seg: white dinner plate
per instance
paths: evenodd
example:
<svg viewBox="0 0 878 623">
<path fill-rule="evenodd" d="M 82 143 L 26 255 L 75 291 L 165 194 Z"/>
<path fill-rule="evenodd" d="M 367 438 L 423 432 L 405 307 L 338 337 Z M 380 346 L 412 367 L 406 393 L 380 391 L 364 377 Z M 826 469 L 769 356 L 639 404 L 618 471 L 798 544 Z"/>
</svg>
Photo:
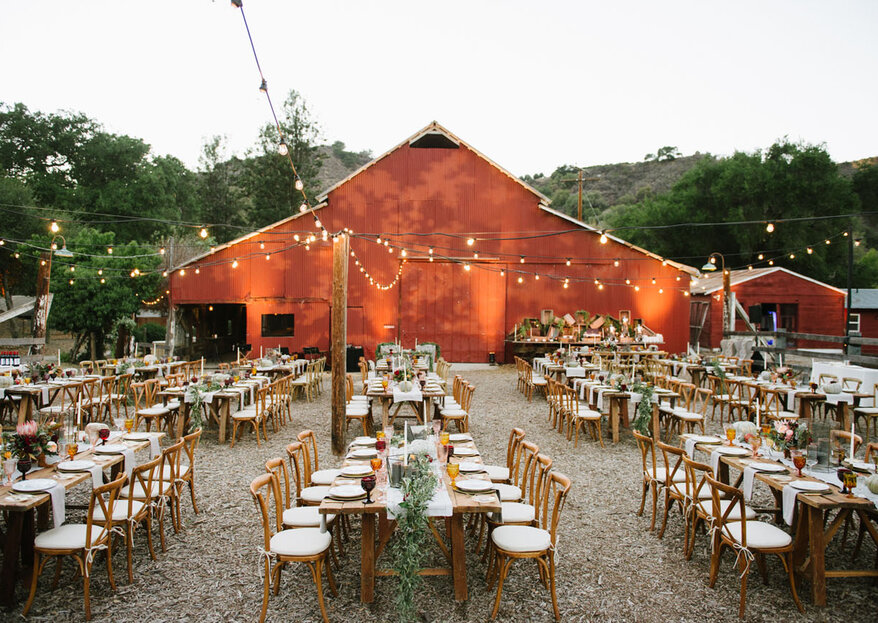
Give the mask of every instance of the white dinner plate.
<svg viewBox="0 0 878 623">
<path fill-rule="evenodd" d="M 490 481 L 484 480 L 462 480 L 457 482 L 456 480 L 455 487 L 461 491 L 468 493 L 482 493 L 486 491 L 494 489 L 494 485 Z"/>
<path fill-rule="evenodd" d="M 722 446 L 715 449 L 715 451 L 721 454 L 731 456 L 747 456 L 751 455 L 751 451 L 746 449 L 735 446 Z"/>
<path fill-rule="evenodd" d="M 353 445 L 362 446 L 374 446 L 376 443 L 376 439 L 371 437 L 361 437 L 354 438 Z"/>
<path fill-rule="evenodd" d="M 21 493 L 33 493 L 44 492 L 52 488 L 58 484 L 57 480 L 41 478 L 39 479 L 34 479 L 19 481 L 13 484 L 12 490 Z"/>
<path fill-rule="evenodd" d="M 870 472 L 875 471 L 876 468 L 874 463 L 868 463 L 860 461 L 852 461 L 851 464 L 851 468 L 857 471 Z"/>
<path fill-rule="evenodd" d="M 692 435 L 688 438 L 693 440 L 697 443 L 713 444 L 717 444 L 722 442 L 721 438 L 717 436 L 707 435 Z"/>
<path fill-rule="evenodd" d="M 131 433 L 124 436 L 124 439 L 130 441 L 149 441 L 152 437 L 147 433 L 138 433 L 134 432 L 136 433 Z"/>
<path fill-rule="evenodd" d="M 56 465 L 57 471 L 74 472 L 86 471 L 96 466 L 96 462 L 89 460 L 76 460 L 72 461 L 64 461 Z"/>
<path fill-rule="evenodd" d="M 105 445 L 100 445 L 96 446 L 94 452 L 100 454 L 120 454 L 129 448 L 123 444 L 107 444 Z"/>
<path fill-rule="evenodd" d="M 471 462 L 460 462 L 459 465 L 459 471 L 463 473 L 475 473 L 484 471 L 484 465 L 479 463 Z"/>
<path fill-rule="evenodd" d="M 782 465 L 777 463 L 761 462 L 752 462 L 749 466 L 758 471 L 765 472 L 771 472 L 778 473 L 787 471 L 786 467 Z"/>
<path fill-rule="evenodd" d="M 373 471 L 370 465 L 351 465 L 341 469 L 341 474 L 345 476 L 352 477 L 359 477 L 367 475 L 372 473 Z"/>
<path fill-rule="evenodd" d="M 330 488 L 327 495 L 330 497 L 340 499 L 355 499 L 365 495 L 364 489 L 358 485 L 343 485 Z"/>
<path fill-rule="evenodd" d="M 830 486 L 822 482 L 809 481 L 805 480 L 795 480 L 790 482 L 791 486 L 802 491 L 809 492 L 826 492 L 830 491 Z"/>
<path fill-rule="evenodd" d="M 454 456 L 458 456 L 462 457 L 469 456 L 478 456 L 479 452 L 474 449 L 465 447 L 454 447 Z"/>
<path fill-rule="evenodd" d="M 469 433 L 456 433 L 454 434 L 450 434 L 449 437 L 450 441 L 454 442 L 465 441 L 469 441 L 473 439 Z"/>
<path fill-rule="evenodd" d="M 349 457 L 361 459 L 370 458 L 377 456 L 377 452 L 373 449 L 354 449 L 349 455 Z"/>
</svg>

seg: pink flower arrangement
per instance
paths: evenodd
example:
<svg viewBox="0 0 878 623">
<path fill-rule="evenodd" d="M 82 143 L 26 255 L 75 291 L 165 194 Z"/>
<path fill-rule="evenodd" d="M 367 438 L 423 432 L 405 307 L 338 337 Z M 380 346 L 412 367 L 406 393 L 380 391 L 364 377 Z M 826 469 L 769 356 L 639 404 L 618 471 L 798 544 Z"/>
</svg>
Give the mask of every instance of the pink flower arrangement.
<svg viewBox="0 0 878 623">
<path fill-rule="evenodd" d="M 812 438 L 809 430 L 805 424 L 800 425 L 797 421 L 783 420 L 774 421 L 774 426 L 769 432 L 768 437 L 776 449 L 783 450 L 806 447 L 811 442 Z"/>
<path fill-rule="evenodd" d="M 57 453 L 57 444 L 53 442 L 49 433 L 39 427 L 36 421 L 30 420 L 17 426 L 15 433 L 4 434 L 4 440 L 9 450 L 19 459 L 29 459 L 33 460 L 40 455 L 53 455 Z"/>
</svg>

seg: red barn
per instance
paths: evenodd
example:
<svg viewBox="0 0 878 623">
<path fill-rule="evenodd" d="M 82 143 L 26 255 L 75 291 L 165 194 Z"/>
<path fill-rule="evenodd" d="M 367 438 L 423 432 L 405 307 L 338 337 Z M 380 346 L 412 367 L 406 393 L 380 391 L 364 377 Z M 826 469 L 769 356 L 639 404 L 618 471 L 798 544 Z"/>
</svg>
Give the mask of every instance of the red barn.
<svg viewBox="0 0 878 623">
<path fill-rule="evenodd" d="M 730 274 L 731 295 L 747 313 L 751 307 L 759 306 L 763 320 L 760 324 L 763 330 L 785 329 L 790 332 L 808 333 L 839 336 L 844 334 L 844 326 L 846 291 L 794 272 L 782 267 L 768 267 L 749 270 L 733 270 Z M 693 342 L 698 342 L 702 347 L 719 348 L 722 337 L 722 274 L 718 272 L 693 281 L 692 293 Z M 788 346 L 827 348 L 833 344 L 800 341 Z M 733 311 L 735 331 L 747 331 L 740 313 Z"/>
<path fill-rule="evenodd" d="M 177 268 L 170 275 L 170 301 L 180 310 L 187 335 L 196 337 L 195 349 L 210 356 L 232 351 L 232 343 L 248 343 L 254 348 L 282 346 L 296 352 L 312 345 L 324 351 L 329 348 L 332 240 L 323 241 L 316 220 L 331 233 L 352 231 L 348 299 L 348 344 L 363 345 L 370 354 L 377 343 L 400 339 L 407 348 L 417 340 L 437 342 L 448 360 L 484 362 L 493 351 L 502 362 L 505 337 L 522 318 L 538 316 L 541 309 L 552 309 L 560 316 L 580 309 L 618 317 L 623 310 L 664 336 L 666 349 L 683 350 L 688 337 L 690 267 L 672 262 L 597 230 L 550 208 L 548 199 L 434 122 L 321 194 L 312 213 L 297 214 L 224 245 Z"/>
<path fill-rule="evenodd" d="M 878 337 L 878 289 L 852 289 L 852 295 L 850 325 L 851 332 L 859 332 L 861 337 L 874 338 Z M 878 346 L 862 346 L 862 354 L 878 355 Z"/>
</svg>

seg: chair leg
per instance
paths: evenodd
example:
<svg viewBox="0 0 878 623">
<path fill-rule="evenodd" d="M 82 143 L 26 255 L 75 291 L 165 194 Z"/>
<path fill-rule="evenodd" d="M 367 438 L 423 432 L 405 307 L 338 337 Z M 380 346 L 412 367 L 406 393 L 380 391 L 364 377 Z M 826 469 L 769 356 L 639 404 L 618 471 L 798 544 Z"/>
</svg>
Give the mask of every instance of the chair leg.
<svg viewBox="0 0 878 623">
<path fill-rule="evenodd" d="M 499 573 L 497 593 L 494 606 L 490 618 L 492 620 L 496 618 L 499 608 L 502 592 L 503 584 L 513 559 L 509 558 L 504 559 L 499 553 L 497 553 L 499 568 Z"/>
<path fill-rule="evenodd" d="M 44 563 L 41 559 L 41 555 L 39 552 L 35 552 L 32 580 L 28 599 L 22 612 L 23 617 L 27 615 L 32 605 L 35 595 L 39 576 Z"/>
<path fill-rule="evenodd" d="M 548 567 L 549 583 L 552 600 L 554 611 L 555 619 L 560 621 L 560 614 L 557 600 L 555 580 L 555 569 L 553 552 L 550 550 L 548 554 L 549 563 Z"/>
<path fill-rule="evenodd" d="M 309 568 L 311 569 L 312 575 L 316 586 L 318 599 L 319 604 L 324 623 L 329 623 L 329 620 L 326 611 L 322 586 L 322 564 L 320 560 L 313 563 L 308 563 Z"/>
</svg>

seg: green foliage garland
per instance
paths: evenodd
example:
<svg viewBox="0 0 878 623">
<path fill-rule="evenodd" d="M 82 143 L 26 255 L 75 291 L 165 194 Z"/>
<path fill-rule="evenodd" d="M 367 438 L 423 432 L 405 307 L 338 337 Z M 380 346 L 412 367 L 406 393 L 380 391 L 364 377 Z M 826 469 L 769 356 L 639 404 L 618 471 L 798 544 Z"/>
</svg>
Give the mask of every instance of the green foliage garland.
<svg viewBox="0 0 878 623">
<path fill-rule="evenodd" d="M 430 467 L 430 462 L 425 455 L 418 455 L 409 461 L 410 476 L 403 478 L 401 485 L 403 497 L 397 519 L 397 529 L 389 549 L 392 561 L 392 568 L 396 571 L 399 585 L 396 597 L 397 611 L 400 622 L 405 623 L 417 620 L 414 598 L 415 590 L 421 581 L 420 571 L 427 549 L 426 545 L 430 537 L 427 514 L 427 507 L 437 485 L 437 481 Z"/>
<path fill-rule="evenodd" d="M 635 417 L 633 424 L 634 429 L 640 433 L 646 435 L 650 435 L 650 423 L 652 419 L 652 398 L 654 394 L 654 387 L 637 382 L 633 386 L 632 391 L 641 395 L 642 397 L 636 408 Z"/>
</svg>

